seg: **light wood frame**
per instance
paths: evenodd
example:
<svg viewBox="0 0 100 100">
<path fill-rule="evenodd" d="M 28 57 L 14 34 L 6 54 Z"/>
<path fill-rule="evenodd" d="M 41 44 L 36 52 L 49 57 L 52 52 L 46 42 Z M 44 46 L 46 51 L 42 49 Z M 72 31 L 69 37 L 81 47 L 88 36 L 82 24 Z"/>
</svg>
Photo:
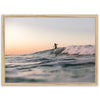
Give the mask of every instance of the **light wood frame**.
<svg viewBox="0 0 100 100">
<path fill-rule="evenodd" d="M 80 85 L 84 86 L 83 85 L 87 86 L 96 85 L 94 86 L 98 85 L 98 15 L 93 14 L 85 15 L 86 14 L 80 15 L 72 15 L 74 14 L 69 15 L 65 14 L 53 15 L 49 14 L 51 15 L 26 15 L 28 14 L 24 15 L 14 15 L 8 14 L 10 15 L 2 15 L 2 85 L 7 86 L 32 86 L 37 85 L 42 86 L 47 85 L 45 86 L 58 85 L 68 85 L 73 86 L 71 85 L 76 86 L 80 86 Z M 75 18 L 80 18 L 84 17 L 83 18 L 87 17 L 92 18 L 93 16 L 96 20 L 95 21 L 95 44 L 96 48 L 95 59 L 95 83 L 79 83 L 81 82 L 77 83 L 79 82 L 75 83 L 77 82 L 73 83 L 68 83 L 70 82 L 66 83 L 5 83 L 5 18 L 8 17 L 34 17 L 32 18 L 37 17 L 44 17 L 42 18 L 47 17 L 45 18 L 50 17 L 48 18 L 53 17 L 57 18 L 55 17 L 59 17 L 66 18 L 64 17 L 68 18 L 66 17 Z"/>
</svg>

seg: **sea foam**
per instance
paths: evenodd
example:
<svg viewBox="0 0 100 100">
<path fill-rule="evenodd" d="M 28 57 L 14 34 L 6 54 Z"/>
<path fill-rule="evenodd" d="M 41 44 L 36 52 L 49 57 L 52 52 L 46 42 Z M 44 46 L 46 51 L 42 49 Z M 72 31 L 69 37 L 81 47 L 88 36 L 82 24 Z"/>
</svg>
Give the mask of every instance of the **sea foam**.
<svg viewBox="0 0 100 100">
<path fill-rule="evenodd" d="M 73 46 L 69 46 L 65 48 L 66 49 L 61 52 L 63 55 L 64 53 L 67 54 L 73 54 L 86 55 L 91 55 L 95 54 L 95 46 L 93 45 L 77 45 L 79 46 L 75 45 Z"/>
</svg>

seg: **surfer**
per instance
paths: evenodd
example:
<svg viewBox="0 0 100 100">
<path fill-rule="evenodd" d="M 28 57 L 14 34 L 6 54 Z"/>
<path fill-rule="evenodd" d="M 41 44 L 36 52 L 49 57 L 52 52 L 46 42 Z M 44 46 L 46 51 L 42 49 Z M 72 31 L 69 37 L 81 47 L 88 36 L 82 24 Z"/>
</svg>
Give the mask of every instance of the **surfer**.
<svg viewBox="0 0 100 100">
<path fill-rule="evenodd" d="M 59 44 L 54 43 L 55 50 L 56 48 L 57 50 L 57 45 Z"/>
</svg>

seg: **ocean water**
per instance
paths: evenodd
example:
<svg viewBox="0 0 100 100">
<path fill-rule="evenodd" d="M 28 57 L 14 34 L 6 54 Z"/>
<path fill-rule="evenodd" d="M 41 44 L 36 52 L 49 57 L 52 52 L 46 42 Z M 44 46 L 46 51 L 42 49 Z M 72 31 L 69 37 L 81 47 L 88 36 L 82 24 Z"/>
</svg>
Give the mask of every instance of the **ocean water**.
<svg viewBox="0 0 100 100">
<path fill-rule="evenodd" d="M 57 54 L 53 53 L 53 48 L 52 50 L 48 50 L 40 52 L 30 54 L 20 55 L 5 56 L 5 82 L 10 83 L 18 82 L 18 83 L 22 82 L 20 83 L 26 82 L 24 83 L 37 82 L 48 82 L 46 83 L 55 82 L 83 82 L 95 82 L 95 55 L 79 55 L 61 54 L 62 53 Z"/>
</svg>

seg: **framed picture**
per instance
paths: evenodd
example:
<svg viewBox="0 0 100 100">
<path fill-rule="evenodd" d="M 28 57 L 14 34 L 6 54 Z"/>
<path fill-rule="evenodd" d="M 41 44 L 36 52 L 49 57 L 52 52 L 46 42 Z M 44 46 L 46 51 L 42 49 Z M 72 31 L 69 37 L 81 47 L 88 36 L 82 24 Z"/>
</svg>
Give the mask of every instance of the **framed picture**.
<svg viewBox="0 0 100 100">
<path fill-rule="evenodd" d="M 97 85 L 98 83 L 98 15 L 2 15 L 2 85 L 11 85 L 9 86 L 16 85 L 69 85 Z"/>
</svg>

